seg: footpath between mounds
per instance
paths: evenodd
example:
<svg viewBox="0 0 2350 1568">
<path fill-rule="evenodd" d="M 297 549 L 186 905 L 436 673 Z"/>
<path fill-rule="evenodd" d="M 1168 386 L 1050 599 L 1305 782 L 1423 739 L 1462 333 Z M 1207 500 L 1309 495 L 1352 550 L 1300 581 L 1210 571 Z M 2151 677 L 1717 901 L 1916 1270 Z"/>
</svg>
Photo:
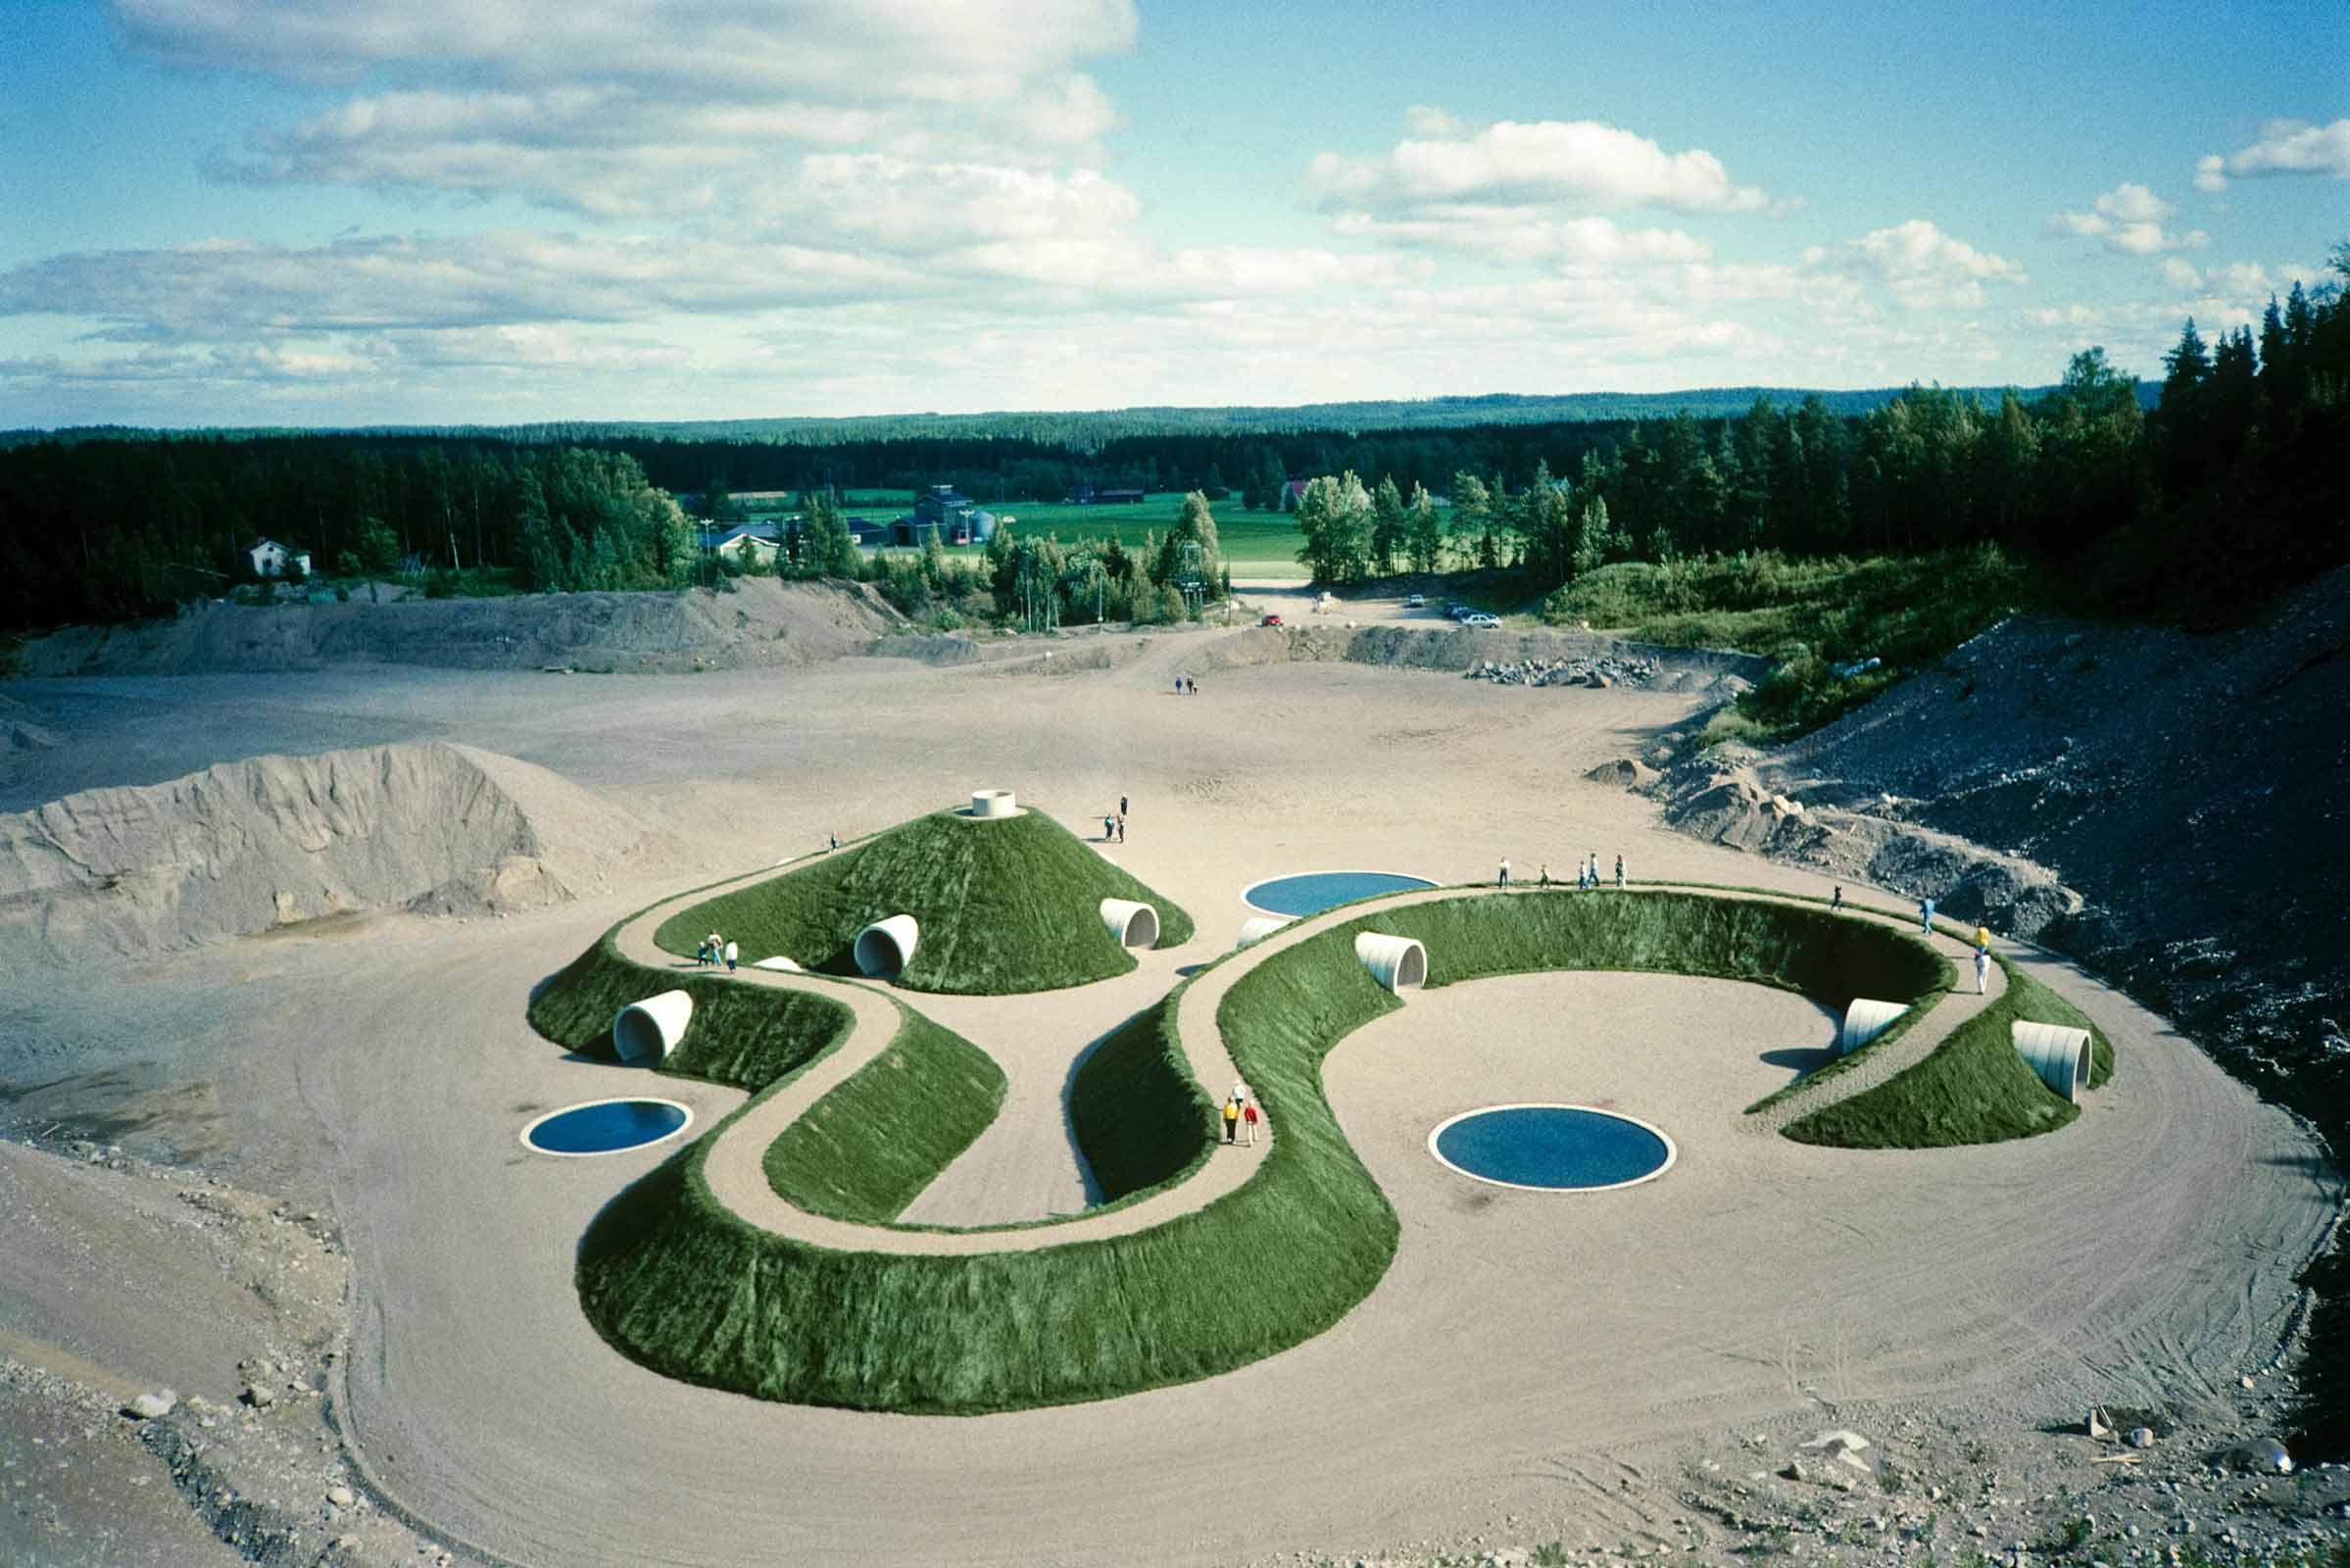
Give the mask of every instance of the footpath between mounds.
<svg viewBox="0 0 2350 1568">
<path fill-rule="evenodd" d="M 849 1005 L 856 1018 L 850 1037 L 789 1083 L 719 1128 L 706 1152 L 705 1175 L 713 1197 L 745 1223 L 781 1237 L 841 1251 L 955 1255 L 1034 1250 L 1142 1232 L 1210 1205 L 1253 1178 L 1278 1136 L 1268 1121 L 1255 1146 L 1225 1150 L 1161 1189 L 1125 1205 L 1064 1219 L 963 1229 L 923 1229 L 856 1223 L 809 1213 L 780 1197 L 769 1182 L 762 1162 L 769 1146 L 825 1095 L 884 1052 L 900 1026 L 892 992 L 867 983 L 748 966 L 717 977 L 753 986 L 821 995 Z M 1219 1100 L 1217 1087 L 1242 1078 L 1217 1026 L 1217 1009 L 1232 987 L 1260 964 L 1333 927 L 1385 910 L 1464 898 L 1570 896 L 1567 892 L 1480 885 L 1423 890 L 1357 903 L 1297 920 L 1256 943 L 1212 961 L 1180 988 L 1175 1029 L 1196 1081 Z M 1767 1133 L 1867 1090 L 1931 1055 L 1949 1036 L 2005 993 L 2005 975 L 1987 995 L 1953 991 L 1883 1051 L 1743 1120 Z M 610 939 L 621 957 L 652 972 L 712 974 L 660 948 L 653 938 L 663 921 L 709 899 L 806 867 L 804 860 L 755 871 L 726 883 L 690 890 L 631 917 Z M 1744 891 L 1678 885 L 1654 890 L 1818 909 L 1818 902 Z M 1901 910 L 1846 902 L 1846 914 L 1905 925 L 1915 918 Z M 1944 957 L 1972 954 L 1964 940 L 1937 928 L 1932 941 Z"/>
</svg>

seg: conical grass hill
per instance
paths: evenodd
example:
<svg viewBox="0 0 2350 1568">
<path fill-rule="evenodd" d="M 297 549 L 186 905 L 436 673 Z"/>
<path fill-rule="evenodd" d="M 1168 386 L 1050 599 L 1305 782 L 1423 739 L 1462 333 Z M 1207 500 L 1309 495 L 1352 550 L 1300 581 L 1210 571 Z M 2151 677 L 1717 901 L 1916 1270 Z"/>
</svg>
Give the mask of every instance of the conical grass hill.
<svg viewBox="0 0 2350 1568">
<path fill-rule="evenodd" d="M 704 935 L 714 930 L 738 944 L 745 962 L 782 956 L 819 972 L 855 976 L 854 942 L 863 926 L 898 914 L 911 915 L 920 927 L 914 955 L 895 981 L 909 990 L 997 996 L 1061 988 L 1116 977 L 1136 965 L 1100 917 L 1101 902 L 1112 898 L 1149 904 L 1159 917 L 1158 947 L 1176 947 L 1191 938 L 1194 925 L 1184 910 L 1106 860 L 1053 818 L 1031 808 L 1014 818 L 980 819 L 954 809 L 916 818 L 784 875 L 708 900 L 661 923 L 656 941 L 667 952 L 690 957 Z"/>
</svg>

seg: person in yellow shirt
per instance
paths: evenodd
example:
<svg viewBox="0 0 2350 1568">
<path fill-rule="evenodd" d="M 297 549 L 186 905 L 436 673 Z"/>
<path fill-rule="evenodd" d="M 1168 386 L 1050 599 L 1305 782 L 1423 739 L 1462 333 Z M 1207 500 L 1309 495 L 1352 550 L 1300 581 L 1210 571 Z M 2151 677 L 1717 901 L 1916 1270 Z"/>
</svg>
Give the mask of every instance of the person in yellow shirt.
<svg viewBox="0 0 2350 1568">
<path fill-rule="evenodd" d="M 1224 1132 L 1224 1141 L 1228 1146 L 1237 1143 L 1236 1136 L 1241 1115 L 1239 1102 L 1233 1098 L 1228 1098 L 1223 1106 L 1222 1113 Z"/>
</svg>

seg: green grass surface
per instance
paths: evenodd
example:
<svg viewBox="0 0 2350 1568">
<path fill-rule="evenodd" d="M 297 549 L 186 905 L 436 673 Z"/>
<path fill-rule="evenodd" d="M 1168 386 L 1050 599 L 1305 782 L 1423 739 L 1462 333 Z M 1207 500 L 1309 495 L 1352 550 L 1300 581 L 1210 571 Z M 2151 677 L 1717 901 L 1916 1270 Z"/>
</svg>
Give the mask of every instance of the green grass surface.
<svg viewBox="0 0 2350 1568">
<path fill-rule="evenodd" d="M 1105 1038 L 1079 1064 L 1070 1087 L 1069 1111 L 1072 1132 L 1106 1203 L 1120 1200 L 1181 1176 L 1209 1154 L 1216 1138 L 1216 1107 L 1190 1073 L 1188 1059 L 1175 1034 L 1172 997 L 1136 1014 Z"/>
<path fill-rule="evenodd" d="M 630 1004 L 666 990 L 683 989 L 694 999 L 694 1015 L 682 1042 L 661 1070 L 757 1090 L 805 1067 L 847 1040 L 855 1018 L 846 1004 L 810 993 L 762 990 L 710 973 L 672 972 L 646 968 L 619 956 L 609 933 L 544 985 L 530 1003 L 528 1021 L 545 1039 L 603 1061 L 614 1059 L 610 1035 L 614 1014 Z"/>
<path fill-rule="evenodd" d="M 2080 1108 L 2047 1089 L 2013 1045 L 2011 1025 L 2020 1019 L 2092 1029 L 2092 1087 L 2110 1078 L 2113 1068 L 2112 1047 L 2081 1013 L 2045 987 L 1999 958 L 2007 982 L 2004 994 L 1957 1029 L 1924 1059 L 1878 1086 L 1793 1121 L 1782 1132 L 1795 1142 L 1850 1149 L 1926 1149 L 2000 1142 L 2052 1132 L 2076 1120 Z"/>
<path fill-rule="evenodd" d="M 853 1222 L 892 1221 L 993 1122 L 1007 1089 L 1004 1072 L 989 1055 L 953 1032 L 902 1006 L 900 1028 L 885 1051 L 823 1096 L 778 1137 L 762 1156 L 767 1179 L 778 1195 L 808 1211 Z"/>
<path fill-rule="evenodd" d="M 784 955 L 820 973 L 853 975 L 853 940 L 864 925 L 900 912 L 912 914 L 920 927 L 916 953 L 897 983 L 908 990 L 999 995 L 1067 987 L 1127 973 L 1135 962 L 1101 922 L 1098 904 L 1106 897 L 1151 904 L 1160 918 L 1160 948 L 1188 942 L 1194 927 L 1184 910 L 1107 861 L 1050 817 L 1034 809 L 1014 819 L 974 820 L 951 811 L 921 817 L 773 879 L 695 905 L 661 924 L 655 939 L 666 951 L 689 957 L 703 935 L 713 929 L 738 942 L 747 958 Z"/>
<path fill-rule="evenodd" d="M 1321 1092 L 1322 1057 L 1354 1029 L 1399 1004 L 1367 977 L 1351 951 L 1354 932 L 1371 927 L 1428 941 L 1439 984 L 1536 969 L 1587 967 L 1714 974 L 1802 989 L 1832 1001 L 1934 983 L 1947 966 L 1894 930 L 1804 909 L 1669 893 L 1560 893 L 1377 909 L 1274 956 L 1236 982 L 1217 1011 L 1227 1045 L 1278 1132 L 1255 1178 L 1207 1206 L 1138 1234 L 1024 1251 L 937 1257 L 832 1251 L 762 1233 L 726 1211 L 710 1194 L 701 1164 L 717 1128 L 621 1196 L 596 1219 L 581 1247 L 577 1279 L 587 1315 L 621 1351 L 669 1376 L 783 1400 L 911 1412 L 975 1413 L 1113 1396 L 1224 1372 L 1301 1343 L 1334 1325 L 1378 1284 L 1397 1245 L 1396 1216 L 1348 1145 Z M 1144 1013 L 1107 1044 L 1099 1081 L 1077 1090 L 1091 1116 L 1152 1117 L 1152 1148 L 1114 1179 L 1141 1182 L 1197 1153 L 1199 1091 L 1151 1058 L 1169 1048 Z M 1129 1089 L 1164 1102 L 1149 1112 L 1109 1104 Z M 1133 1119 L 1097 1123 L 1111 1138 Z"/>
</svg>

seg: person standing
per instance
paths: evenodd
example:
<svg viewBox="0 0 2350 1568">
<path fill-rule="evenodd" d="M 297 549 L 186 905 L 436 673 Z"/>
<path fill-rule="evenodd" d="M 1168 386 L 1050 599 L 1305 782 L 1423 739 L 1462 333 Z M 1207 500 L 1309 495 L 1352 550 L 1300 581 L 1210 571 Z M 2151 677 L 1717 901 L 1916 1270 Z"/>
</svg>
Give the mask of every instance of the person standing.
<svg viewBox="0 0 2350 1568">
<path fill-rule="evenodd" d="M 1507 858 L 1503 858 L 1499 863 L 1496 886 L 1507 889 L 1510 885 L 1510 866 Z"/>
<path fill-rule="evenodd" d="M 739 952 L 738 943 L 729 939 L 723 946 L 723 955 L 726 967 L 729 972 L 733 972 L 738 968 Z"/>
<path fill-rule="evenodd" d="M 1987 987 L 1987 976 L 1990 960 L 1987 947 L 1977 948 L 1974 957 L 1974 961 L 1978 995 L 1985 995 Z"/>
<path fill-rule="evenodd" d="M 1538 883 L 1539 888 L 1546 889 L 1552 884 L 1546 861 L 1541 863 L 1539 870 Z"/>
<path fill-rule="evenodd" d="M 1116 819 L 1117 842 L 1123 845 L 1126 841 L 1126 822 L 1124 814 L 1121 812 Z"/>
<path fill-rule="evenodd" d="M 1246 1129 L 1248 1146 L 1252 1148 L 1256 1141 L 1256 1132 L 1260 1119 L 1257 1105 L 1251 1101 L 1243 1107 L 1243 1118 Z"/>
<path fill-rule="evenodd" d="M 1598 858 L 1595 850 L 1589 855 L 1588 867 L 1590 885 L 1595 889 L 1600 885 L 1600 874 Z"/>
<path fill-rule="evenodd" d="M 1841 885 L 1834 885 L 1831 904 L 1832 912 L 1840 911 L 1843 906 L 1843 902 Z"/>
<path fill-rule="evenodd" d="M 1122 817 L 1128 813 L 1129 808 L 1129 799 L 1122 794 L 1117 808 L 1117 814 Z"/>
<path fill-rule="evenodd" d="M 1224 1104 L 1222 1111 L 1225 1144 L 1229 1146 L 1237 1143 L 1237 1130 L 1242 1116 L 1238 1100 L 1228 1098 Z"/>
<path fill-rule="evenodd" d="M 1919 902 L 1919 909 L 1921 921 L 1921 934 L 1931 935 L 1935 901 L 1929 897 L 1922 897 Z"/>
<path fill-rule="evenodd" d="M 1105 814 L 1103 818 L 1103 842 L 1111 842 L 1115 836 L 1115 817 L 1111 814 Z"/>
<path fill-rule="evenodd" d="M 1991 934 L 1987 931 L 1987 926 L 1979 922 L 1974 935 L 1974 946 L 1981 952 L 1987 954 L 1991 940 Z"/>
<path fill-rule="evenodd" d="M 828 850 L 837 851 L 839 844 L 837 831 L 833 831 L 828 834 Z"/>
<path fill-rule="evenodd" d="M 1622 855 L 1618 854 L 1615 858 L 1614 871 L 1615 884 L 1618 890 L 1623 890 L 1626 881 L 1625 864 Z"/>
</svg>

